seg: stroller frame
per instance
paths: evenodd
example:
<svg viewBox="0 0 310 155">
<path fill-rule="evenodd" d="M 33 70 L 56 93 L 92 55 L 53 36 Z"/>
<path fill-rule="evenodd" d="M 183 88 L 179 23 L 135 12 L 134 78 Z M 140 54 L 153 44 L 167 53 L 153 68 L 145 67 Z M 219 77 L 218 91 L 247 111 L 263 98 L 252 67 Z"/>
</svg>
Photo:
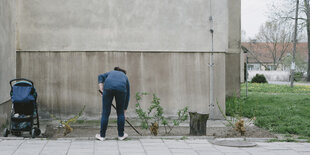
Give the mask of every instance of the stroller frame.
<svg viewBox="0 0 310 155">
<path fill-rule="evenodd" d="M 18 118 L 14 117 L 15 111 L 14 104 L 16 104 L 12 102 L 12 106 L 11 110 L 10 117 L 9 129 L 5 128 L 4 131 L 3 136 L 6 137 L 11 133 L 12 134 L 16 136 L 21 136 L 23 131 L 29 131 L 30 134 L 32 138 L 36 138 L 35 137 L 40 135 L 41 133 L 39 120 L 37 104 L 36 99 L 37 101 L 37 94 L 35 90 L 36 89 L 34 89 L 35 99 L 33 107 L 33 111 L 30 117 L 22 118 Z M 13 85 L 17 84 L 17 80 L 18 81 L 22 82 L 22 84 L 25 84 L 34 88 L 34 86 L 32 81 L 24 78 L 16 78 L 18 79 L 14 79 L 9 82 L 11 87 L 11 91 L 10 95 L 12 98 L 13 88 L 12 84 L 15 80 L 16 83 Z M 23 128 L 19 129 L 13 128 L 13 124 L 12 121 L 16 123 L 26 122 L 30 122 L 30 129 Z M 36 122 L 33 121 L 36 119 Z M 35 116 L 34 114 L 35 112 Z"/>
</svg>

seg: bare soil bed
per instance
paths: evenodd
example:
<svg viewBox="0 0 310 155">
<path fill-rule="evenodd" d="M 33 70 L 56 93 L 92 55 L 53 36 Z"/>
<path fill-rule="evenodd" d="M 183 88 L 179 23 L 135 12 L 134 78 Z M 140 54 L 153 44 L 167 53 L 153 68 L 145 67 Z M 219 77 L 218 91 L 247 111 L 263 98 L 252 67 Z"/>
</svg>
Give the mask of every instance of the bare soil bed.
<svg viewBox="0 0 310 155">
<path fill-rule="evenodd" d="M 77 127 L 73 127 L 73 131 L 64 137 L 63 133 L 64 129 L 62 128 L 54 128 L 53 133 L 48 135 L 47 138 L 62 138 L 66 137 L 70 138 L 77 137 L 92 137 L 96 134 L 99 133 L 100 129 L 99 127 L 91 127 L 75 126 Z M 226 138 L 241 137 L 241 136 L 238 132 L 233 129 L 229 127 L 208 127 L 207 130 L 207 136 L 213 136 L 216 138 Z M 247 128 L 247 132 L 245 133 L 245 137 L 259 138 L 275 138 L 277 137 L 273 134 L 263 129 L 253 126 L 254 127 L 249 127 Z M 190 136 L 189 134 L 190 130 L 189 127 L 176 127 L 172 130 L 170 134 L 165 134 L 165 130 L 164 127 L 160 127 L 158 136 Z M 115 126 L 109 126 L 106 133 L 107 137 L 117 137 L 117 127 Z M 132 128 L 128 126 L 129 127 L 125 127 L 125 132 L 129 134 L 131 136 L 139 136 Z M 149 130 L 145 130 L 140 128 L 141 127 L 136 127 L 139 132 L 144 136 L 152 136 Z"/>
</svg>

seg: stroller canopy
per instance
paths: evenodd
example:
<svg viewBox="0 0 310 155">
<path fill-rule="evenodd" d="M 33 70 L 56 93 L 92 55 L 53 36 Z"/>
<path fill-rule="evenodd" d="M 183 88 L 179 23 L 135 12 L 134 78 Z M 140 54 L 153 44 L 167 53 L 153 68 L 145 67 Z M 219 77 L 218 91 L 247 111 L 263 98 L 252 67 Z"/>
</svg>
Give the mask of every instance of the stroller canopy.
<svg viewBox="0 0 310 155">
<path fill-rule="evenodd" d="M 34 106 L 35 108 L 37 94 L 35 89 L 32 83 L 25 81 L 19 81 L 14 84 L 11 89 L 11 101 L 13 102 L 15 114 L 16 113 L 27 115 L 32 115 L 34 111 Z"/>
<path fill-rule="evenodd" d="M 36 97 L 35 98 L 36 94 L 35 89 L 32 84 L 26 81 L 20 81 L 16 83 L 15 83 L 13 87 L 12 88 L 12 98 L 11 98 L 13 103 L 31 103 L 35 101 Z"/>
</svg>

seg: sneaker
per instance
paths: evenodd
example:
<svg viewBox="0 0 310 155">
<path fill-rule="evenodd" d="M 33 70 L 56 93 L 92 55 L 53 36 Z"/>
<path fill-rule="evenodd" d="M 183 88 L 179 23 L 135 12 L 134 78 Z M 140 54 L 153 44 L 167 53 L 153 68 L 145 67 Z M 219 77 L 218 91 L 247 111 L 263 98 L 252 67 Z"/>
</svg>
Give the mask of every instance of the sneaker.
<svg viewBox="0 0 310 155">
<path fill-rule="evenodd" d="M 100 134 L 96 134 L 95 137 L 97 140 L 104 141 L 105 139 L 105 138 L 100 136 Z"/>
<path fill-rule="evenodd" d="M 126 134 L 125 132 L 124 135 L 122 137 L 118 137 L 118 140 L 123 140 L 127 138 L 128 136 L 127 132 Z"/>
</svg>

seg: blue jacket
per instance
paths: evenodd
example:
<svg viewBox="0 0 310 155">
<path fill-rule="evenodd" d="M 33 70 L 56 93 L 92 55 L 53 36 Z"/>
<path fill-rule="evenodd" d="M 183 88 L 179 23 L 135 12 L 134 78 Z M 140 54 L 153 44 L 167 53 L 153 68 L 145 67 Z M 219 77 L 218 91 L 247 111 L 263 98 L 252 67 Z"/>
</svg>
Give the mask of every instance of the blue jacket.
<svg viewBox="0 0 310 155">
<path fill-rule="evenodd" d="M 130 97 L 130 86 L 128 78 L 123 72 L 119 71 L 116 71 L 114 70 L 103 74 L 100 74 L 98 77 L 98 83 L 104 83 L 104 90 L 116 90 L 127 93 L 125 103 L 125 109 L 127 109 Z"/>
</svg>

